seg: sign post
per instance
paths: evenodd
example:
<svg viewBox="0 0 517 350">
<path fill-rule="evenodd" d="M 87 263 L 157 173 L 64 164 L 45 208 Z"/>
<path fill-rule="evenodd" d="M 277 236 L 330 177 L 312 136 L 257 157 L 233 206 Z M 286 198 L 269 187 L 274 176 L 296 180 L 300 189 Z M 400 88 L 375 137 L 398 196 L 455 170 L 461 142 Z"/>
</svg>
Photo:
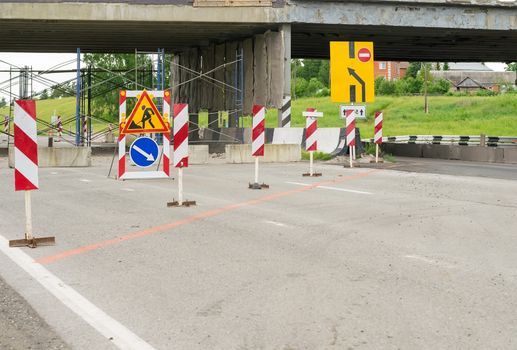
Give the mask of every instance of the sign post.
<svg viewBox="0 0 517 350">
<path fill-rule="evenodd" d="M 183 168 L 188 168 L 188 133 L 189 121 L 188 104 L 174 104 L 173 113 L 174 120 L 173 127 L 174 136 L 173 141 L 174 152 L 173 159 L 173 164 L 178 170 L 178 201 L 168 202 L 167 207 L 176 207 L 183 206 L 187 207 L 196 205 L 196 201 L 183 201 Z"/>
<path fill-rule="evenodd" d="M 255 157 L 255 170 L 254 183 L 249 185 L 249 189 L 256 189 L 269 188 L 269 185 L 263 183 L 259 184 L 258 176 L 259 174 L 259 157 L 264 156 L 265 140 L 265 107 L 261 105 L 253 105 L 252 116 L 252 156 Z"/>
<path fill-rule="evenodd" d="M 321 176 L 321 173 L 314 173 L 313 166 L 313 155 L 314 151 L 317 151 L 317 118 L 323 117 L 323 112 L 318 112 L 313 108 L 307 108 L 305 112 L 302 112 L 302 114 L 306 119 L 306 151 L 309 152 L 309 173 L 301 174 L 304 176 L 311 176 L 309 177 L 317 176 Z"/>
<path fill-rule="evenodd" d="M 55 244 L 55 237 L 46 237 L 34 238 L 33 231 L 31 205 L 31 191 L 39 189 L 38 168 L 37 130 L 36 119 L 36 109 L 34 100 L 16 100 L 14 108 L 14 144 L 15 166 L 15 191 L 24 191 L 25 197 L 25 238 L 18 240 L 9 240 L 9 247 L 27 246 L 33 248 L 39 245 L 51 245 Z"/>
</svg>

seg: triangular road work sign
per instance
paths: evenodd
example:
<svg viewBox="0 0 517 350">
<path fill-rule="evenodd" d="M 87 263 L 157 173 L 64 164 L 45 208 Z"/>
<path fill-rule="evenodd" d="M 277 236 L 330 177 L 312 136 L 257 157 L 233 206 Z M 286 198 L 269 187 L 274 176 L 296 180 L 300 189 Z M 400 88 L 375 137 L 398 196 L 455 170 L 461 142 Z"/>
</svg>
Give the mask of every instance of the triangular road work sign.
<svg viewBox="0 0 517 350">
<path fill-rule="evenodd" d="M 159 133 L 170 132 L 169 124 L 164 120 L 146 90 L 143 90 L 134 108 L 126 122 L 121 132 L 122 134 L 145 133 Z"/>
</svg>

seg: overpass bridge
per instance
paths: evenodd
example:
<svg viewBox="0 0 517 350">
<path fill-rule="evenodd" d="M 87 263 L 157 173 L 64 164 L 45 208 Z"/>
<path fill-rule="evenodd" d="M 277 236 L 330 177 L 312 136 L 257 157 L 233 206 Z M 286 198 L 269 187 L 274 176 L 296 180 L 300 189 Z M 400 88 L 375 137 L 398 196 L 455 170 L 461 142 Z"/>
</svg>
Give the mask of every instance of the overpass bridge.
<svg viewBox="0 0 517 350">
<path fill-rule="evenodd" d="M 253 102 L 276 108 L 285 107 L 290 94 L 290 58 L 329 58 L 329 41 L 346 40 L 375 42 L 375 60 L 452 61 L 517 61 L 517 2 L 513 0 L 338 0 L 331 1 L 277 0 L 78 0 L 13 0 L 0 3 L 0 51 L 41 52 L 75 52 L 76 48 L 81 48 L 82 52 L 132 52 L 136 50 L 151 51 L 162 48 L 175 54 L 172 70 L 175 100 L 189 101 L 192 111 L 205 108 L 210 111 L 239 110 L 245 114 L 250 112 Z M 185 74 L 185 69 L 189 72 L 205 71 L 213 80 L 223 82 L 218 88 Z M 237 89 L 230 89 L 230 85 L 238 85 Z"/>
<path fill-rule="evenodd" d="M 350 1 L 262 0 L 91 0 L 85 1 L 13 0 L 0 3 L 0 51 L 75 52 L 77 46 L 88 52 L 133 52 L 135 48 L 148 51 L 163 47 L 169 52 L 177 52 L 190 48 L 242 39 L 287 25 L 291 32 L 291 54 L 293 58 L 329 58 L 328 42 L 334 40 L 375 41 L 376 59 L 384 60 L 477 61 L 509 61 L 517 59 L 517 2 L 509 0 L 354 0 Z"/>
</svg>

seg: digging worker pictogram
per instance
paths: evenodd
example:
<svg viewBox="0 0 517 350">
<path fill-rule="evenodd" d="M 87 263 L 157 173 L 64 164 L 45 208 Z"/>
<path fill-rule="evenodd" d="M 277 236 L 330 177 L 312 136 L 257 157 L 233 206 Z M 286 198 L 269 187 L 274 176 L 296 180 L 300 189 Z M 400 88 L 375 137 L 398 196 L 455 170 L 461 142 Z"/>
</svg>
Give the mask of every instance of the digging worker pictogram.
<svg viewBox="0 0 517 350">
<path fill-rule="evenodd" d="M 152 122 L 152 116 L 155 114 L 151 107 L 142 106 L 143 113 L 142 122 L 141 120 L 142 126 L 142 128 L 146 129 L 145 128 L 146 121 L 147 123 L 148 121 L 152 128 L 156 128 L 155 127 Z"/>
</svg>

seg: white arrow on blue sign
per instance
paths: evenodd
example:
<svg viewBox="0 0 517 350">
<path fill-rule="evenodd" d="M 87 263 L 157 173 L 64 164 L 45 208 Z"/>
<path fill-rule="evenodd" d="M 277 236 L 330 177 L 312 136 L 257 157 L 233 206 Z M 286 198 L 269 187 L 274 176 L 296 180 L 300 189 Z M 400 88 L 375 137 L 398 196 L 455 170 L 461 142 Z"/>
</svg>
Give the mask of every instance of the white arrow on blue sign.
<svg viewBox="0 0 517 350">
<path fill-rule="evenodd" d="M 144 168 L 148 167 L 154 164 L 158 158 L 159 148 L 157 143 L 152 139 L 148 137 L 140 137 L 134 141 L 130 148 L 129 154 L 132 161 L 135 165 L 139 167 Z"/>
</svg>

